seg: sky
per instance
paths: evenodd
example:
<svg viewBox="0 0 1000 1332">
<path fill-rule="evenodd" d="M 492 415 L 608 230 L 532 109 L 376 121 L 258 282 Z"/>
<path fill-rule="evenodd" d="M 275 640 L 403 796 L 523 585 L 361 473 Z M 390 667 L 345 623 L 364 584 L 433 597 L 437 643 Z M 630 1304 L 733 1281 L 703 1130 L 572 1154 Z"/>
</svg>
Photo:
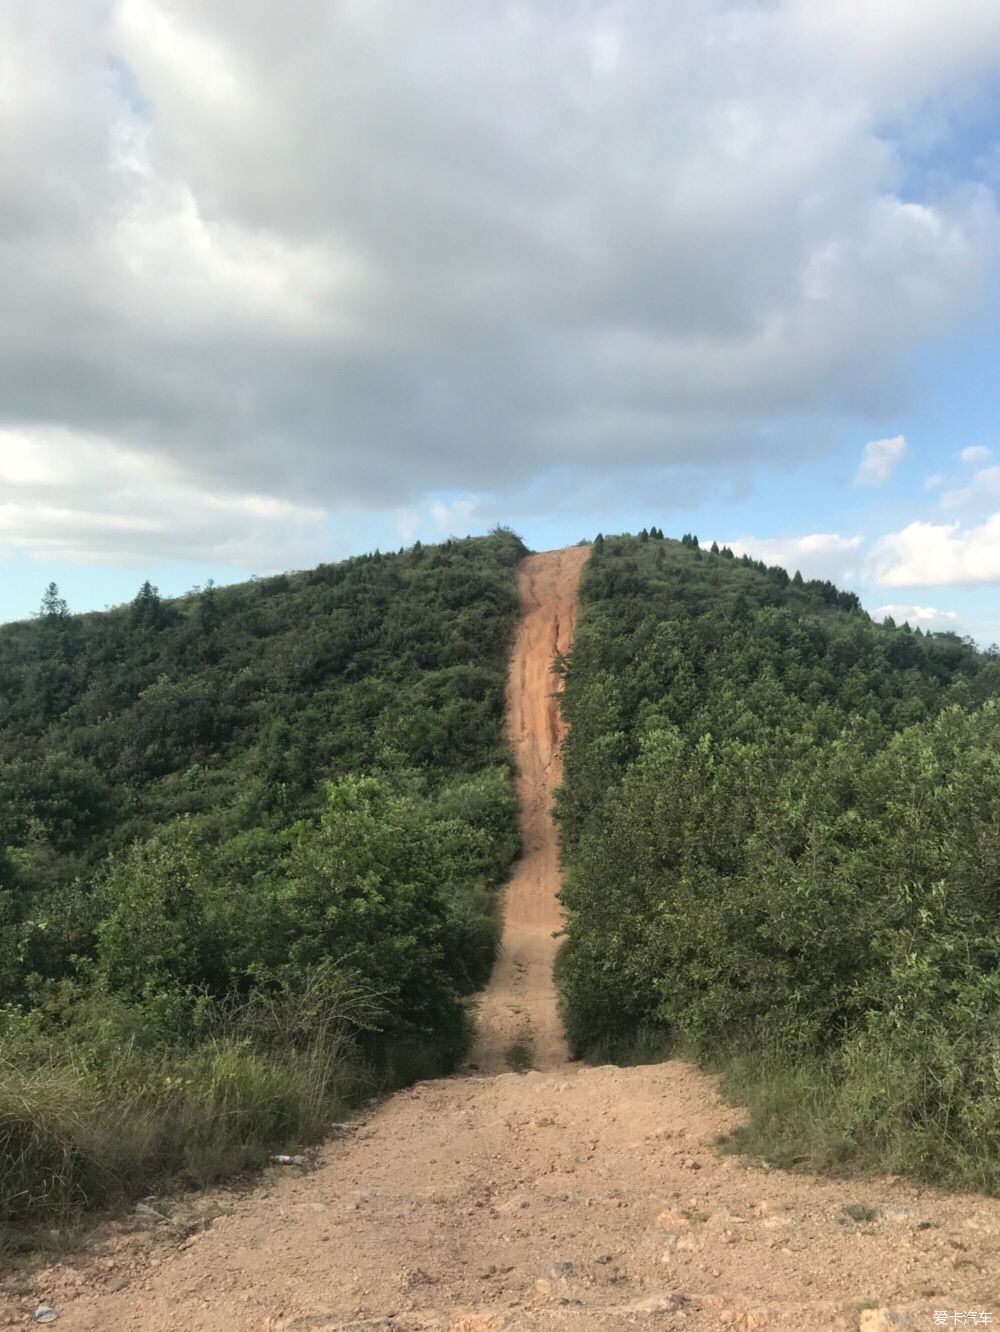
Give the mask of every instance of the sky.
<svg viewBox="0 0 1000 1332">
<path fill-rule="evenodd" d="M 857 591 L 871 614 L 1000 641 L 1000 208 L 1000 7 L 995 0 L 488 0 L 0 0 L 0 621 L 31 616 L 52 580 L 76 611 L 122 603 L 149 577 L 165 595 L 288 569 L 509 524 L 536 550 L 656 524 L 675 537 L 687 531 Z"/>
</svg>

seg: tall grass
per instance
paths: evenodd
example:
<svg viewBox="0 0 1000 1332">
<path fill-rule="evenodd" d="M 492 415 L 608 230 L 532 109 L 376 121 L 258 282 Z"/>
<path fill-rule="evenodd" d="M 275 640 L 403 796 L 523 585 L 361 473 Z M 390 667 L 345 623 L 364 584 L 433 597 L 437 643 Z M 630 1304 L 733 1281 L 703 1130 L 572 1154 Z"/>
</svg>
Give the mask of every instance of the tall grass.
<svg viewBox="0 0 1000 1332">
<path fill-rule="evenodd" d="M 319 969 L 296 993 L 261 994 L 202 1010 L 199 1037 L 167 1046 L 147 1044 L 128 1028 L 142 1018 L 106 997 L 108 1020 L 94 1031 L 94 997 L 81 1000 L 71 1032 L 7 1010 L 0 1039 L 0 1227 L 68 1224 L 86 1210 L 113 1207 L 173 1183 L 202 1186 L 263 1163 L 271 1152 L 316 1142 L 375 1082 L 357 1056 L 352 1030 L 375 1010 L 369 996 L 347 992 Z"/>
<path fill-rule="evenodd" d="M 175 1178 L 201 1186 L 265 1161 L 269 1148 L 315 1141 L 348 1104 L 357 1078 L 341 1052 L 317 1045 L 281 1056 L 255 1050 L 245 1042 L 213 1041 L 185 1055 L 173 1052 L 152 1060 L 132 1050 L 98 1078 L 56 1058 L 46 1067 L 23 1069 L 6 1061 L 0 1065 L 0 1219 L 8 1223 L 65 1221 L 85 1209 L 113 1205 L 155 1189 Z"/>
<path fill-rule="evenodd" d="M 929 1014 L 906 1038 L 891 1039 L 876 1025 L 830 1055 L 803 1058 L 776 1047 L 727 1059 L 723 1065 L 723 1091 L 730 1100 L 748 1106 L 748 1124 L 730 1136 L 733 1148 L 765 1157 L 777 1165 L 837 1173 L 886 1172 L 913 1174 L 937 1185 L 1000 1194 L 1000 1033 L 982 1028 L 963 1041 L 937 1017 Z"/>
</svg>

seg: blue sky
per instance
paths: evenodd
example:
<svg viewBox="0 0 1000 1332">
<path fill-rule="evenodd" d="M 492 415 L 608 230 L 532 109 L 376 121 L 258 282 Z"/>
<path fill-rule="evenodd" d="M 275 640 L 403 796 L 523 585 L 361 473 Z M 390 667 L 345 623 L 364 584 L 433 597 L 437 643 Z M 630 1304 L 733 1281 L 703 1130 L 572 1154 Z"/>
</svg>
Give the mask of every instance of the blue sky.
<svg viewBox="0 0 1000 1332">
<path fill-rule="evenodd" d="M 657 523 L 674 536 L 687 530 L 857 590 L 870 611 L 1000 641 L 1000 439 L 998 435 L 1000 224 L 1000 7 L 989 0 L 807 2 L 551 0 L 482 8 L 450 0 L 373 0 L 362 8 L 296 0 L 282 13 L 262 0 L 122 0 L 73 6 L 44 0 L 0 16 L 0 42 L 15 55 L 6 89 L 0 220 L 5 276 L 0 326 L 0 620 L 30 616 L 53 579 L 76 611 L 121 603 L 148 577 L 167 593 L 510 522 L 536 550 Z"/>
</svg>

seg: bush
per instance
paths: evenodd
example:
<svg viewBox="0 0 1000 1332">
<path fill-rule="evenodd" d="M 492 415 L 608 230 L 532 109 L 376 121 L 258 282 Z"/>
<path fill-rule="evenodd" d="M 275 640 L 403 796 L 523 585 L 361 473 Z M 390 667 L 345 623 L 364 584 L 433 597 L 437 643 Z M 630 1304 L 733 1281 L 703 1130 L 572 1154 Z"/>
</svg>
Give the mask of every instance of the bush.
<svg viewBox="0 0 1000 1332">
<path fill-rule="evenodd" d="M 996 675 L 992 657 L 864 622 L 835 589 L 795 582 L 709 554 L 718 582 L 693 565 L 693 544 L 671 560 L 681 576 L 662 599 L 666 561 L 637 555 L 641 544 L 622 539 L 617 557 L 609 544 L 597 572 L 590 570 L 563 696 L 569 731 L 559 810 L 563 821 L 567 934 L 557 973 L 571 1048 L 577 1055 L 630 1058 L 667 1042 L 725 1069 L 752 1105 L 750 1137 L 781 1158 L 879 1164 L 992 1188 L 1000 1185 L 1000 1057 L 992 1029 L 1000 997 L 1000 927 L 995 887 L 1000 875 L 1000 701 L 980 698 Z"/>
</svg>

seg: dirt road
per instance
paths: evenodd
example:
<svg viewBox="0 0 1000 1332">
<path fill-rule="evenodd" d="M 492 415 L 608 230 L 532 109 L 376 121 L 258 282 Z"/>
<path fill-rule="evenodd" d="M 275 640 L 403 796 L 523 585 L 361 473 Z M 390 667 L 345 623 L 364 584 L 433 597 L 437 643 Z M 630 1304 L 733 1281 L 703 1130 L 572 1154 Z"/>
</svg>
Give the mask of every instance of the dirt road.
<svg viewBox="0 0 1000 1332">
<path fill-rule="evenodd" d="M 505 895 L 503 950 L 491 982 L 480 1003 L 473 1062 L 481 1073 L 495 1074 L 506 1070 L 505 1052 L 517 1042 L 531 1052 L 536 1069 L 552 1069 L 566 1062 L 567 1052 L 557 1012 L 552 966 L 558 944 L 552 934 L 560 928 L 558 836 L 550 815 L 553 788 L 560 782 L 562 725 L 555 693 L 559 682 L 550 670 L 556 653 L 569 650 L 575 618 L 577 582 L 590 550 L 587 546 L 526 557 L 519 572 L 521 614 L 508 678 L 507 699 L 507 737 L 517 760 L 521 834 L 524 850 Z"/>
<path fill-rule="evenodd" d="M 520 760 L 526 854 L 508 896 L 506 952 L 481 1009 L 480 1073 L 420 1084 L 381 1103 L 327 1143 L 308 1171 L 275 1169 L 247 1194 L 221 1192 L 169 1205 L 170 1222 L 142 1219 L 106 1230 L 91 1254 L 33 1274 L 0 1310 L 0 1321 L 25 1323 L 40 1301 L 55 1305 L 63 1332 L 534 1332 L 640 1329 L 800 1328 L 931 1329 L 940 1310 L 953 1328 L 990 1314 L 1000 1324 L 1000 1201 L 939 1195 L 887 1180 L 845 1183 L 771 1171 L 720 1154 L 714 1142 L 740 1115 L 720 1102 L 714 1080 L 677 1061 L 632 1070 L 568 1065 L 556 1025 L 549 972 L 555 925 L 555 837 L 544 814 L 558 769 L 558 729 L 547 665 L 554 644 L 565 646 L 572 621 L 572 592 L 583 551 L 572 550 L 527 560 L 522 575 L 523 616 L 509 693 L 511 732 Z M 530 1034 L 540 1072 L 486 1074 L 501 1067 L 506 1042 Z"/>
</svg>

